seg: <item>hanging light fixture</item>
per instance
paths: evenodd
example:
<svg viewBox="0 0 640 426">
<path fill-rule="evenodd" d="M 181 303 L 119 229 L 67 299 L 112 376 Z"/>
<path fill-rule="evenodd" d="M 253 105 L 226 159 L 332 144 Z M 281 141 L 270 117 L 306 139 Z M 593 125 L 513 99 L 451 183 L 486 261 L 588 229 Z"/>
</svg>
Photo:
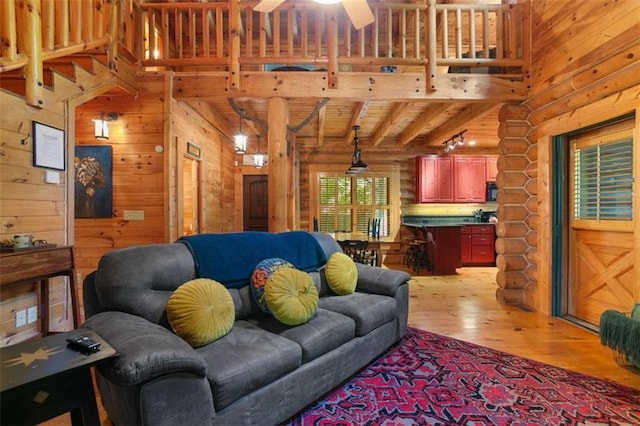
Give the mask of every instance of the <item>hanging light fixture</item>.
<svg viewBox="0 0 640 426">
<path fill-rule="evenodd" d="M 355 125 L 351 128 L 355 133 L 353 141 L 354 145 L 354 151 L 352 155 L 351 166 L 347 171 L 346 174 L 352 175 L 357 174 L 364 172 L 368 168 L 367 164 L 363 162 L 361 156 L 361 152 L 358 146 L 359 139 L 357 135 L 358 130 L 360 129 L 360 125 Z"/>
<path fill-rule="evenodd" d="M 247 142 L 247 137 L 242 131 L 242 116 L 240 116 L 239 121 L 239 131 L 234 137 L 234 146 L 236 154 L 243 154 L 246 152 Z M 240 110 L 241 112 L 245 112 L 241 109 Z"/>
<path fill-rule="evenodd" d="M 118 116 L 117 117 L 117 113 L 113 112 L 106 113 L 102 112 L 100 118 L 93 119 L 94 123 L 94 135 L 96 139 L 107 140 L 109 139 L 109 122 L 116 121 Z"/>
<path fill-rule="evenodd" d="M 264 154 L 261 153 L 260 148 L 260 140 L 261 136 L 262 135 L 258 134 L 256 135 L 258 147 L 256 152 L 253 157 L 254 161 L 255 168 L 262 168 L 264 165 Z"/>
</svg>

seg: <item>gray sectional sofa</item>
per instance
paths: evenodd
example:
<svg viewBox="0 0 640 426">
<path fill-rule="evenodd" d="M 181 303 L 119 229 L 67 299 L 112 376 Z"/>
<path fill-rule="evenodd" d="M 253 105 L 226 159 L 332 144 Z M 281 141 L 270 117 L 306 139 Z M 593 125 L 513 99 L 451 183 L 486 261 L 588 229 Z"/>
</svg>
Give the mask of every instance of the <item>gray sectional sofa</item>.
<svg viewBox="0 0 640 426">
<path fill-rule="evenodd" d="M 309 322 L 293 327 L 284 325 L 259 309 L 250 294 L 248 281 L 237 280 L 229 291 L 235 304 L 235 322 L 230 332 L 216 341 L 195 349 L 173 332 L 167 320 L 166 304 L 173 291 L 182 284 L 201 275 L 203 260 L 194 255 L 188 244 L 180 242 L 137 246 L 112 251 L 102 256 L 97 269 L 84 280 L 84 302 L 87 319 L 82 327 L 94 330 L 120 353 L 116 360 L 98 367 L 97 378 L 102 402 L 114 425 L 268 425 L 282 422 L 339 385 L 401 339 L 406 332 L 407 324 L 409 273 L 358 264 L 358 283 L 355 293 L 340 296 L 331 292 L 324 276 L 322 263 L 341 248 L 328 234 L 306 232 L 310 237 L 292 249 L 299 253 L 316 250 L 319 254 L 318 265 L 304 265 L 312 276 L 320 295 L 317 312 Z M 244 274 L 262 258 L 277 257 L 282 253 L 276 247 L 262 246 L 261 233 L 216 234 L 227 250 L 211 249 L 222 266 L 233 256 L 240 267 L 229 272 Z M 268 235 L 277 241 L 291 233 Z M 242 240 L 243 247 L 232 247 Z"/>
</svg>

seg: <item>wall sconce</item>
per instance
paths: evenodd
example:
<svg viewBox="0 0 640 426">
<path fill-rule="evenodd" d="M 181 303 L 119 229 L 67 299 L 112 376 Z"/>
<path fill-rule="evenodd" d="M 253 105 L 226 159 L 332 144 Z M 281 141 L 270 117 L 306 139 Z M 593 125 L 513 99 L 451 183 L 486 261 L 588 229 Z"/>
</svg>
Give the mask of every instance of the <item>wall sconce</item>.
<svg viewBox="0 0 640 426">
<path fill-rule="evenodd" d="M 360 128 L 360 125 L 355 125 L 351 128 L 355 133 L 353 141 L 354 145 L 354 151 L 352 155 L 351 166 L 346 172 L 346 174 L 351 175 L 359 174 L 363 172 L 368 168 L 367 164 L 362 161 L 360 148 L 359 150 L 358 145 L 359 139 L 357 133 Z"/>
<path fill-rule="evenodd" d="M 239 131 L 234 137 L 234 146 L 236 154 L 243 154 L 246 152 L 247 142 L 247 137 L 242 131 L 242 118 L 240 115 L 239 122 Z M 240 110 L 241 112 L 245 112 L 241 109 Z"/>
<path fill-rule="evenodd" d="M 455 135 L 454 135 L 449 139 L 447 141 L 443 142 L 444 148 L 444 153 L 452 151 L 458 146 L 462 146 L 465 142 L 465 138 L 464 133 L 468 130 L 466 129 L 461 132 Z"/>
<path fill-rule="evenodd" d="M 108 113 L 101 113 L 101 117 L 97 119 L 93 119 L 94 123 L 94 134 L 96 139 L 107 140 L 109 139 L 109 130 L 108 123 L 117 120 L 118 115 L 114 112 L 110 112 Z"/>
<path fill-rule="evenodd" d="M 261 153 L 260 148 L 260 140 L 261 136 L 262 135 L 258 134 L 256 136 L 258 145 L 257 152 L 253 156 L 255 168 L 261 169 L 264 165 L 265 155 Z"/>
</svg>

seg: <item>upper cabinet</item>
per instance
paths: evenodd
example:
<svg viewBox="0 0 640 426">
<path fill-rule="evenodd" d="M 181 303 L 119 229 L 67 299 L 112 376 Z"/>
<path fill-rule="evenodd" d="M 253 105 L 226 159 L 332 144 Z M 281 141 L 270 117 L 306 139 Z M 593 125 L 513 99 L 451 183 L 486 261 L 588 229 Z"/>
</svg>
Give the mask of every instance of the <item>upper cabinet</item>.
<svg viewBox="0 0 640 426">
<path fill-rule="evenodd" d="M 443 157 L 434 155 L 428 156 L 420 156 L 416 158 L 416 203 L 444 202 L 453 202 L 454 200 L 452 179 L 454 166 L 452 157 Z"/>
<path fill-rule="evenodd" d="M 454 189 L 454 202 L 486 202 L 486 162 L 485 157 L 479 156 L 454 156 L 454 175 L 453 179 Z"/>
<path fill-rule="evenodd" d="M 447 203 L 458 202 L 481 203 L 486 202 L 486 182 L 491 181 L 490 177 L 492 172 L 487 162 L 494 157 L 476 156 L 444 156 L 431 155 L 427 156 L 417 156 L 416 161 L 416 203 Z"/>
</svg>

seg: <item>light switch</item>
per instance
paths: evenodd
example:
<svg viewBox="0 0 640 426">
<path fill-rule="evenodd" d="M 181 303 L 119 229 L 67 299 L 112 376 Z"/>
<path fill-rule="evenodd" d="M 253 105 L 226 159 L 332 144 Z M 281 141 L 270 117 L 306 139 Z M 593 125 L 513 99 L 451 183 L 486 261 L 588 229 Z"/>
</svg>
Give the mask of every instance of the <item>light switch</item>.
<svg viewBox="0 0 640 426">
<path fill-rule="evenodd" d="M 60 182 L 60 173 L 56 171 L 50 170 L 45 170 L 45 183 L 52 184 L 59 184 Z"/>
<path fill-rule="evenodd" d="M 144 210 L 124 210 L 123 215 L 124 220 L 135 221 L 140 221 L 144 220 Z"/>
</svg>

